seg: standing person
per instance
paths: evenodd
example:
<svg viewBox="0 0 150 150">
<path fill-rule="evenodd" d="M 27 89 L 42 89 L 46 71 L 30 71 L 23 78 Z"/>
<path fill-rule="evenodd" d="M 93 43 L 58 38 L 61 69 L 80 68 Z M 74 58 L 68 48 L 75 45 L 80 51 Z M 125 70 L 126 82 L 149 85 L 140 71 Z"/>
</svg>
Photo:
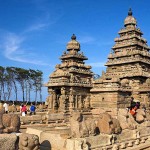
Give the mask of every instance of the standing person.
<svg viewBox="0 0 150 150">
<path fill-rule="evenodd" d="M 21 111 L 23 103 L 20 105 L 20 113 L 22 113 L 22 111 Z"/>
<path fill-rule="evenodd" d="M 35 116 L 35 111 L 36 109 L 35 104 L 34 106 L 31 102 L 30 111 L 30 115 L 34 114 Z"/>
<path fill-rule="evenodd" d="M 21 112 L 22 116 L 25 116 L 26 115 L 26 111 L 27 111 L 26 105 L 22 105 Z"/>
<path fill-rule="evenodd" d="M 5 110 L 6 115 L 8 112 L 8 105 L 6 101 L 3 105 L 3 106 Z"/>
</svg>

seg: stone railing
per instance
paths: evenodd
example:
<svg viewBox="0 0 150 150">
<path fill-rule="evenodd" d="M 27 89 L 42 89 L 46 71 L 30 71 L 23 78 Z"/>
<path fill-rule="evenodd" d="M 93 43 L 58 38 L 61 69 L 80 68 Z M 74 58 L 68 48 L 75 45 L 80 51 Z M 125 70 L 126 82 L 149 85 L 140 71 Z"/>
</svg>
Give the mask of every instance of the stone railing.
<svg viewBox="0 0 150 150">
<path fill-rule="evenodd" d="M 63 122 L 66 118 L 67 117 L 63 114 L 57 113 L 46 114 L 48 113 L 39 113 L 35 115 L 30 115 L 32 116 L 28 115 L 24 116 L 20 116 L 20 121 L 22 125 L 26 125 L 37 124 L 44 124 L 53 123 L 58 122 L 56 123 L 60 122 Z"/>
</svg>

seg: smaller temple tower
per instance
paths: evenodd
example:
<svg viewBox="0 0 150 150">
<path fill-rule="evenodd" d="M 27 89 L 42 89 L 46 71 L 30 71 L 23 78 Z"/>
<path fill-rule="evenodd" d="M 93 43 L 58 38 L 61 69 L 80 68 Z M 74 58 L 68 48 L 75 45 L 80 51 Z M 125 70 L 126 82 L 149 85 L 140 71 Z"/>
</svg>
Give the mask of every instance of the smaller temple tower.
<svg viewBox="0 0 150 150">
<path fill-rule="evenodd" d="M 47 99 L 48 106 L 51 111 L 58 112 L 70 112 L 74 110 L 83 110 L 81 111 L 88 110 L 90 107 L 90 90 L 92 87 L 92 77 L 93 73 L 91 71 L 91 66 L 85 65 L 84 60 L 87 60 L 87 57 L 84 56 L 83 52 L 79 53 L 80 49 L 80 43 L 76 40 L 76 36 L 73 34 L 69 43 L 68 41 L 67 47 L 67 51 L 64 51 L 61 57 L 60 58 L 62 63 L 55 66 L 55 71 L 50 75 L 48 83 L 45 85 L 48 87 L 48 91 L 49 95 Z"/>
</svg>

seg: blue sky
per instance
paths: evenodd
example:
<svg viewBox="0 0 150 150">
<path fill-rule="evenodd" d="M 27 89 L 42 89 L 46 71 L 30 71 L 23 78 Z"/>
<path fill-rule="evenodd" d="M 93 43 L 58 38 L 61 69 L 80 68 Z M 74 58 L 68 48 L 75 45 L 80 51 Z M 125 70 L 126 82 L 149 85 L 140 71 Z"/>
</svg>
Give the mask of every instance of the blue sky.
<svg viewBox="0 0 150 150">
<path fill-rule="evenodd" d="M 114 38 L 118 36 L 118 32 L 123 26 L 124 20 L 127 15 L 129 7 L 131 7 L 133 12 L 133 16 L 137 19 L 138 25 L 143 32 L 146 39 L 150 42 L 150 21 L 149 17 L 150 11 L 150 0 L 0 0 L 0 63 L 1 66 L 12 66 L 25 68 L 38 69 L 44 72 L 43 81 L 47 82 L 50 74 L 53 71 L 56 64 L 60 63 L 59 57 L 60 57 L 64 50 L 66 50 L 66 45 L 73 33 L 77 36 L 77 40 L 81 43 L 81 50 L 89 59 L 86 63 L 91 65 L 94 73 L 101 74 L 101 71 L 105 69 L 104 65 L 107 60 L 107 57 L 111 50 L 111 48 L 114 44 Z M 47 95 L 46 87 L 43 91 L 43 101 Z"/>
</svg>

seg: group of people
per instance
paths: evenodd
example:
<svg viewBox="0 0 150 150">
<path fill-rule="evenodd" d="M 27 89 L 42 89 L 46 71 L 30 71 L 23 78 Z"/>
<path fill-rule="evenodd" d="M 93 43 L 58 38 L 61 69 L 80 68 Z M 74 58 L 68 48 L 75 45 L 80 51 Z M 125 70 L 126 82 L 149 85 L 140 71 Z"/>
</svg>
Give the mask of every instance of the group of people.
<svg viewBox="0 0 150 150">
<path fill-rule="evenodd" d="M 22 104 L 20 107 L 20 111 L 22 116 L 25 116 L 27 113 L 27 109 L 26 105 Z M 32 102 L 31 105 L 29 109 L 30 113 L 30 115 L 34 114 L 35 116 L 35 112 L 36 108 L 34 104 Z"/>
<path fill-rule="evenodd" d="M 21 104 L 20 108 L 20 112 L 22 116 L 25 116 L 26 115 L 28 110 L 27 111 L 27 106 L 25 104 Z M 31 105 L 29 109 L 30 113 L 30 115 L 34 114 L 35 116 L 35 112 L 36 108 L 34 104 L 32 102 Z M 9 106 L 7 102 L 6 101 L 3 105 L 6 115 L 7 114 L 9 110 L 8 106 L 9 108 Z"/>
</svg>

